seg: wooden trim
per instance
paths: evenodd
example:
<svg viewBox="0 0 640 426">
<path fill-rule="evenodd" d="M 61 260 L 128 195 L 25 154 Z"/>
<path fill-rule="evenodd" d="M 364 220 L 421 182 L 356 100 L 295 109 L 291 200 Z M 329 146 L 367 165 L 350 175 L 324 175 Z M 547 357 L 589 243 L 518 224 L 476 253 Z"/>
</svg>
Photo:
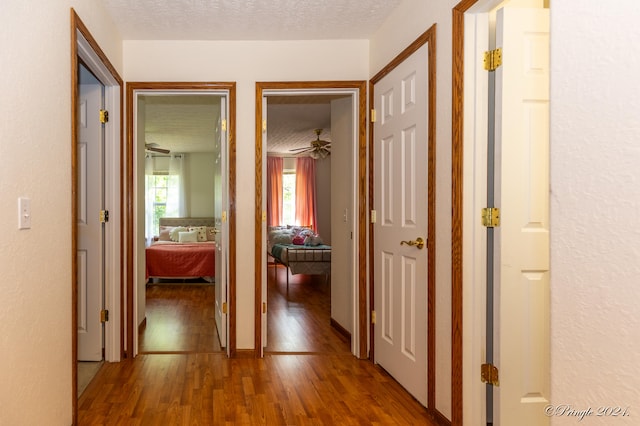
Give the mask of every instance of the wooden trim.
<svg viewBox="0 0 640 426">
<path fill-rule="evenodd" d="M 254 288 L 254 351 L 256 357 L 262 357 L 263 352 L 262 337 L 262 289 L 264 284 L 262 280 L 262 264 L 263 260 L 262 245 L 262 199 L 263 201 L 262 186 L 263 179 L 262 172 L 262 126 L 263 118 L 262 109 L 263 87 L 260 83 L 256 83 L 255 90 L 255 156 L 254 160 L 255 168 L 255 217 L 254 230 L 255 234 L 254 238 L 255 242 L 254 253 L 254 281 L 256 284 Z"/>
<path fill-rule="evenodd" d="M 235 358 L 240 359 L 250 359 L 257 358 L 259 357 L 256 350 L 250 349 L 240 349 L 235 351 Z"/>
<path fill-rule="evenodd" d="M 371 79 L 370 84 L 370 104 L 372 108 L 375 104 L 374 85 L 425 44 L 428 45 L 428 127 L 428 209 L 427 246 L 428 256 L 427 293 L 427 358 L 427 409 L 433 417 L 437 411 L 435 407 L 436 383 L 436 329 L 435 325 L 436 317 L 436 192 L 436 98 L 436 24 L 434 24 L 422 34 Z M 373 225 L 370 224 L 369 244 L 370 254 L 370 274 L 369 297 L 371 309 L 375 308 L 374 291 L 374 234 Z M 373 209 L 374 194 L 373 169 L 374 165 L 373 128 L 372 124 L 369 134 L 370 145 L 369 152 L 369 189 L 370 209 Z M 373 323 L 370 327 L 371 343 L 371 358 L 374 358 L 375 338 Z"/>
<path fill-rule="evenodd" d="M 229 208 L 228 216 L 229 224 L 229 268 L 228 272 L 229 286 L 227 297 L 229 330 L 227 343 L 230 357 L 236 356 L 236 246 L 236 111 L 236 82 L 130 82 L 126 84 L 127 118 L 127 170 L 127 239 L 126 243 L 127 253 L 127 349 L 133 354 L 133 333 L 136 328 L 133 316 L 133 303 L 134 287 L 133 271 L 137 269 L 133 261 L 134 220 L 133 209 L 136 200 L 132 197 L 135 177 L 133 160 L 134 138 L 133 129 L 134 93 L 141 90 L 150 91 L 157 90 L 198 91 L 227 90 L 229 94 L 228 141 L 229 162 L 228 166 Z"/>
<path fill-rule="evenodd" d="M 261 356 L 262 350 L 262 289 L 264 284 L 262 280 L 262 264 L 263 260 L 262 245 L 262 202 L 263 198 L 262 189 L 262 122 L 263 118 L 262 109 L 262 97 L 265 90 L 339 89 L 358 89 L 358 109 L 359 113 L 358 122 L 358 151 L 359 155 L 358 164 L 358 228 L 359 232 L 358 251 L 358 290 L 359 298 L 357 302 L 359 320 L 358 327 L 360 338 L 358 352 L 359 358 L 367 358 L 367 307 L 366 290 L 367 280 L 366 275 L 367 247 L 366 242 L 367 218 L 365 190 L 367 181 L 366 156 L 367 143 L 366 126 L 366 81 L 301 81 L 299 82 L 256 82 L 256 91 L 255 106 L 256 110 L 255 137 L 255 173 L 256 177 L 255 186 L 256 195 L 255 202 L 255 269 L 254 273 L 255 281 L 255 321 L 254 326 L 255 336 L 254 341 L 256 356 Z"/>
<path fill-rule="evenodd" d="M 435 421 L 438 426 L 451 426 L 451 421 L 444 416 L 441 412 L 436 409 L 434 412 L 433 417 Z"/>
<path fill-rule="evenodd" d="M 335 329 L 338 333 L 344 337 L 350 342 L 351 342 L 351 333 L 346 329 L 338 322 L 333 318 L 330 318 L 330 323 L 331 327 Z"/>
<path fill-rule="evenodd" d="M 72 8 L 71 11 L 71 123 L 71 242 L 71 268 L 72 272 L 71 299 L 72 313 L 71 318 L 72 340 L 72 425 L 77 425 L 78 409 L 77 364 L 78 360 L 78 335 L 77 331 L 78 317 L 77 306 L 78 298 L 77 289 L 78 291 L 77 268 L 77 247 L 78 243 L 77 238 L 77 192 L 78 188 L 77 181 L 77 156 L 78 130 L 78 120 L 76 111 L 78 107 L 78 61 L 79 63 L 77 44 L 77 22 L 79 19 Z"/>
<path fill-rule="evenodd" d="M 72 340 L 72 425 L 77 424 L 78 410 L 77 385 L 78 340 L 77 327 L 78 311 L 77 313 L 78 290 L 77 273 L 77 247 L 78 243 L 77 222 L 78 189 L 77 185 L 78 171 L 77 146 L 79 137 L 77 112 L 78 108 L 78 71 L 79 63 L 77 35 L 79 31 L 115 81 L 117 86 L 121 88 L 124 82 L 86 26 L 82 21 L 73 8 L 70 8 L 70 35 L 71 61 L 70 65 L 71 99 L 71 266 L 72 270 L 71 295 L 71 303 L 72 309 L 71 318 Z M 120 263 L 121 267 L 119 272 L 120 292 L 121 296 L 120 301 L 121 315 L 120 344 L 121 357 L 124 352 L 124 338 L 123 311 L 124 302 L 123 285 L 123 257 L 124 247 L 123 236 L 124 232 L 122 220 L 123 207 L 122 182 L 121 178 L 120 190 L 120 214 L 121 218 L 120 227 Z M 120 157 L 120 174 L 122 178 L 123 171 L 123 129 L 120 125 L 119 141 L 121 150 Z M 123 99 L 122 91 L 119 92 L 120 112 L 118 119 L 122 124 Z"/>
<path fill-rule="evenodd" d="M 463 425 L 463 309 L 462 304 L 463 268 L 462 248 L 463 242 L 463 109 L 464 83 L 464 13 L 478 0 L 463 0 L 452 9 L 452 156 L 452 205 L 451 264 L 452 304 L 452 375 L 451 379 L 452 395 L 452 425 Z"/>
<path fill-rule="evenodd" d="M 374 203 L 374 154 L 373 149 L 374 139 L 374 126 L 369 119 L 368 158 L 368 188 L 369 212 L 373 209 Z M 373 311 L 375 307 L 374 288 L 373 290 L 375 269 L 374 266 L 375 259 L 374 252 L 374 224 L 368 219 L 369 243 L 368 247 L 369 253 L 369 312 Z M 369 337 L 369 352 L 368 357 L 373 363 L 375 360 L 375 328 L 373 323 L 368 315 Z M 369 106 L 370 110 L 374 108 L 375 104 L 374 85 L 374 81 L 369 80 Z"/>
<path fill-rule="evenodd" d="M 428 50 L 429 66 L 428 75 L 429 97 L 429 113 L 428 123 L 429 127 L 428 156 L 428 255 L 428 364 L 428 403 L 434 413 L 436 402 L 435 394 L 436 382 L 436 262 L 436 154 L 436 101 L 437 97 L 436 70 L 436 23 L 428 31 Z"/>
<path fill-rule="evenodd" d="M 138 334 L 140 334 L 145 328 L 146 330 L 147 320 L 146 315 L 145 317 L 141 323 L 139 324 L 138 329 Z"/>
</svg>

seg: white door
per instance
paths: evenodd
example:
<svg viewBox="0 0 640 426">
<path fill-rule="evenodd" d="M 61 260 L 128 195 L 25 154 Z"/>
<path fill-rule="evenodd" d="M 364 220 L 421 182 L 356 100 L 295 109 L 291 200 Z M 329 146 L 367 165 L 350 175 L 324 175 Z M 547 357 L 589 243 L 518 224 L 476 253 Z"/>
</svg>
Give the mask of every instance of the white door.
<svg viewBox="0 0 640 426">
<path fill-rule="evenodd" d="M 381 365 L 423 405 L 427 403 L 427 226 L 428 102 L 428 46 L 424 45 L 374 86 L 376 118 L 374 126 L 374 209 L 376 213 L 374 228 L 374 291 L 376 320 L 374 328 L 375 338 L 375 362 Z M 419 237 L 426 241 L 424 247 L 401 245 L 401 241 L 417 241 Z"/>
<path fill-rule="evenodd" d="M 78 243 L 77 247 L 78 315 L 78 361 L 100 361 L 103 357 L 103 325 L 100 321 L 100 312 L 103 308 L 104 268 L 103 225 L 98 218 L 104 203 L 104 161 L 104 137 L 103 126 L 99 118 L 99 110 L 103 108 L 104 86 L 84 67 L 80 65 L 79 104 L 78 118 L 79 128 L 79 144 L 77 151 L 78 185 L 77 194 L 77 229 Z"/>
<path fill-rule="evenodd" d="M 227 277 L 228 265 L 228 240 L 229 236 L 228 229 L 228 182 L 227 163 L 228 157 L 227 106 L 226 97 L 222 96 L 220 103 L 220 115 L 217 125 L 217 138 L 215 150 L 216 155 L 214 176 L 216 180 L 215 185 L 214 215 L 217 231 L 215 235 L 216 252 L 215 263 L 215 319 L 222 348 L 226 347 L 228 352 L 227 337 L 228 325 L 226 308 L 228 281 Z"/>
<path fill-rule="evenodd" d="M 550 380 L 549 373 L 549 88 L 549 10 L 545 9 L 504 8 L 497 13 L 496 46 L 501 47 L 503 65 L 496 70 L 496 204 L 501 210 L 501 224 L 496 230 L 496 256 L 497 262 L 496 293 L 495 364 L 499 370 L 499 386 L 495 388 L 494 425 L 542 425 L 550 423 L 543 408 L 549 403 Z"/>
</svg>

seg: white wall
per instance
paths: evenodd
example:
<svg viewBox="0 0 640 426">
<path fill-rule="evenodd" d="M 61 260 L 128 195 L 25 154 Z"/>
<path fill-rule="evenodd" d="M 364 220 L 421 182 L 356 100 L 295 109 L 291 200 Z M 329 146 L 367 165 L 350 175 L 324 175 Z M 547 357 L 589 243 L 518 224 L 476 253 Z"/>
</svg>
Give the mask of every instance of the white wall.
<svg viewBox="0 0 640 426">
<path fill-rule="evenodd" d="M 451 409 L 451 100 L 452 26 L 451 22 L 452 8 L 459 2 L 451 0 L 431 2 L 420 0 L 405 0 L 388 19 L 370 41 L 370 77 L 379 71 L 406 47 L 435 23 L 437 23 L 436 60 L 437 67 L 436 84 L 437 97 L 436 103 L 436 248 L 436 409 L 450 419 Z"/>
<path fill-rule="evenodd" d="M 332 168 L 331 155 L 326 158 L 316 160 L 316 199 L 317 221 L 317 232 L 322 238 L 325 244 L 331 245 L 331 174 Z"/>
<path fill-rule="evenodd" d="M 3 225 L 3 236 L 0 240 L 0 264 L 2 268 L 0 283 L 0 405 L 0 424 L 71 424 L 72 402 L 71 245 L 71 134 L 70 7 L 75 6 L 78 13 L 118 70 L 122 69 L 121 47 L 119 37 L 97 0 L 74 1 L 52 0 L 33 3 L 20 0 L 3 0 L 0 9 L 0 60 L 2 77 L 0 83 L 0 155 L 3 161 L 0 171 L 0 221 Z M 17 200 L 21 196 L 31 197 L 32 229 L 18 231 L 17 214 Z"/>
<path fill-rule="evenodd" d="M 125 81 L 237 81 L 236 121 L 237 171 L 236 180 L 237 188 L 236 211 L 237 241 L 255 241 L 255 81 L 330 80 L 366 80 L 369 74 L 368 65 L 368 42 L 364 40 L 342 41 L 282 41 L 278 42 L 252 41 L 124 41 Z M 237 349 L 252 349 L 254 344 L 254 255 L 249 251 L 238 256 L 237 275 Z"/>
<path fill-rule="evenodd" d="M 214 167 L 215 157 L 213 153 L 203 152 L 197 153 L 189 153 L 187 156 L 188 159 L 189 183 L 188 191 L 189 195 L 189 213 L 191 217 L 213 217 L 214 213 Z"/>
<path fill-rule="evenodd" d="M 622 425 L 638 424 L 640 393 L 640 234 L 637 224 L 640 208 L 640 85 L 637 80 L 640 67 L 640 6 L 636 1 L 628 0 L 604 3 L 596 0 L 565 0 L 551 2 L 551 354 L 552 404 L 570 404 L 577 409 L 613 406 L 630 407 L 630 417 L 588 417 L 581 424 Z M 551 424 L 576 424 L 576 418 L 554 417 Z"/>
</svg>

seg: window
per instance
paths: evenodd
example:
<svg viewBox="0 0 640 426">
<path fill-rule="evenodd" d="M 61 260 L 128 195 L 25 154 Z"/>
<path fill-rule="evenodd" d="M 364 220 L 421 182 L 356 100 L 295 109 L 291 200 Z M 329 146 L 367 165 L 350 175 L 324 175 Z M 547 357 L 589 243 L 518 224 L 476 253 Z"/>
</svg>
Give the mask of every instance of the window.
<svg viewBox="0 0 640 426">
<path fill-rule="evenodd" d="M 147 209 L 151 209 L 151 214 L 147 214 L 147 219 L 151 222 L 147 228 L 150 232 L 147 236 L 159 235 L 159 217 L 165 217 L 178 216 L 167 211 L 167 202 L 170 191 L 178 186 L 178 181 L 179 177 L 176 175 L 160 174 L 146 175 L 146 183 Z"/>
<path fill-rule="evenodd" d="M 295 225 L 295 188 L 296 176 L 295 172 L 288 172 L 284 171 L 282 180 L 283 190 L 283 224 L 291 225 Z"/>
</svg>

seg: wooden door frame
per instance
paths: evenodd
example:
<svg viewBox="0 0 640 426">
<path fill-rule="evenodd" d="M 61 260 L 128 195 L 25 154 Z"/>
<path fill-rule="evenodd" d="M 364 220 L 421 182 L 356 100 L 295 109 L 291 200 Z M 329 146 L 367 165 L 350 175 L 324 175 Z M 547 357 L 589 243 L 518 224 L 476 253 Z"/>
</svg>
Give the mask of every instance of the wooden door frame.
<svg viewBox="0 0 640 426">
<path fill-rule="evenodd" d="M 366 81 L 301 81 L 299 82 L 257 82 L 255 98 L 256 115 L 255 122 L 255 174 L 256 178 L 255 187 L 256 194 L 255 199 L 255 289 L 254 330 L 255 334 L 254 347 L 254 357 L 259 358 L 262 352 L 262 293 L 264 284 L 262 279 L 263 259 L 265 255 L 262 250 L 263 237 L 262 228 L 263 178 L 262 174 L 263 162 L 263 148 L 262 143 L 263 123 L 263 92 L 270 90 L 310 90 L 317 89 L 332 90 L 349 89 L 358 91 L 358 180 L 357 184 L 359 197 L 358 202 L 358 291 L 357 309 L 359 342 L 357 357 L 362 358 L 367 358 L 367 309 L 366 288 L 367 282 L 366 271 L 366 221 L 368 216 L 366 209 L 366 175 L 367 171 L 366 154 L 367 145 L 366 140 Z"/>
<path fill-rule="evenodd" d="M 78 402 L 77 388 L 78 336 L 77 328 L 78 316 L 77 305 L 78 301 L 77 258 L 78 235 L 77 228 L 78 216 L 77 212 L 78 202 L 78 152 L 77 148 L 79 139 L 77 111 L 79 107 L 78 98 L 78 67 L 81 60 L 79 47 L 82 42 L 85 49 L 89 50 L 95 61 L 94 65 L 100 67 L 101 71 L 109 77 L 110 83 L 102 82 L 107 90 L 114 90 L 119 87 L 119 95 L 116 100 L 118 104 L 116 114 L 112 114 L 111 118 L 117 133 L 111 136 L 118 142 L 119 157 L 116 166 L 120 168 L 119 185 L 119 204 L 117 217 L 121 218 L 113 232 L 119 234 L 119 270 L 113 272 L 119 287 L 110 289 L 112 294 L 119 294 L 119 300 L 111 302 L 119 306 L 112 305 L 120 312 L 120 318 L 118 330 L 112 330 L 112 334 L 119 335 L 119 347 L 120 359 L 123 355 L 123 342 L 124 336 L 122 327 L 123 303 L 123 271 L 122 267 L 123 263 L 124 244 L 122 220 L 123 206 L 122 188 L 123 142 L 122 116 L 123 112 L 122 79 L 86 26 L 72 7 L 70 13 L 71 47 L 71 218 L 72 229 L 71 242 L 71 266 L 72 270 L 71 293 L 72 363 L 72 424 L 77 424 Z M 112 353 L 117 348 L 110 348 Z M 79 39 L 78 34 L 82 36 L 83 40 Z"/>
<path fill-rule="evenodd" d="M 453 39 L 452 48 L 452 232 L 451 236 L 452 284 L 452 417 L 452 425 L 463 425 L 463 417 L 463 296 L 463 203 L 464 190 L 463 185 L 464 151 L 463 153 L 464 135 L 464 38 L 465 34 L 464 21 L 464 13 L 476 4 L 479 0 L 461 0 L 452 10 L 452 35 Z"/>
<path fill-rule="evenodd" d="M 127 174 L 126 251 L 127 255 L 126 262 L 127 267 L 126 286 L 127 305 L 126 303 L 127 354 L 130 358 L 135 352 L 134 347 L 134 334 L 139 331 L 134 316 L 134 272 L 137 266 L 134 262 L 134 207 L 136 203 L 134 196 L 134 185 L 136 174 L 134 162 L 134 131 L 135 91 L 172 91 L 205 92 L 219 90 L 225 90 L 229 92 L 228 106 L 229 110 L 228 119 L 228 192 L 229 209 L 228 213 L 229 233 L 228 259 L 229 257 L 227 306 L 228 324 L 229 330 L 227 338 L 228 353 L 230 357 L 235 357 L 236 351 L 236 204 L 236 82 L 126 82 L 127 134 L 126 152 L 127 160 Z"/>
<path fill-rule="evenodd" d="M 426 117 L 428 125 L 428 203 L 427 250 L 428 262 L 427 285 L 427 382 L 427 410 L 433 417 L 446 422 L 446 417 L 435 408 L 436 383 L 435 370 L 436 340 L 435 316 L 436 308 L 436 264 L 435 260 L 436 252 L 436 216 L 435 212 L 436 204 L 435 192 L 436 166 L 436 23 L 429 28 L 375 75 L 369 82 L 369 104 L 372 109 L 375 103 L 374 85 L 387 75 L 426 43 L 428 47 L 428 112 Z M 375 254 L 374 245 L 374 224 L 369 222 L 369 302 L 371 309 L 375 310 L 374 289 L 374 258 Z M 369 132 L 369 211 L 374 209 L 374 128 L 370 125 Z M 370 359 L 374 361 L 375 341 L 374 324 L 370 324 L 369 332 L 370 336 Z"/>
</svg>

